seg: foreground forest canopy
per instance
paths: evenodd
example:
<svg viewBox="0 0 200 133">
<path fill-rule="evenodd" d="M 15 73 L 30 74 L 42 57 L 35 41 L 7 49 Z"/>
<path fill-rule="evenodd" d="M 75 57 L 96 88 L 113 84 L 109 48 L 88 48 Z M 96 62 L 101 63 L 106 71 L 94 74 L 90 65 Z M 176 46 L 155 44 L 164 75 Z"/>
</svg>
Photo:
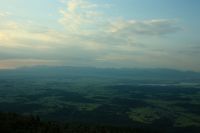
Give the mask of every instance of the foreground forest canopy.
<svg viewBox="0 0 200 133">
<path fill-rule="evenodd" d="M 3 133 L 147 133 L 145 132 L 154 133 L 159 133 L 159 132 L 153 129 L 132 128 L 128 127 L 122 127 L 106 126 L 94 125 L 75 123 L 61 123 L 49 121 L 41 121 L 39 117 L 40 116 L 35 116 L 29 115 L 31 116 L 26 116 L 18 115 L 14 113 L 0 113 L 0 132 Z"/>
<path fill-rule="evenodd" d="M 19 115 L 15 113 L 0 113 L 0 132 L 5 133 L 164 133 L 168 131 L 162 129 L 156 128 L 145 128 L 139 127 L 141 128 L 121 127 L 112 126 L 98 125 L 93 124 L 73 123 L 62 123 L 54 121 L 41 121 L 39 116 L 28 115 L 25 116 Z M 173 132 L 177 132 L 186 133 L 191 132 L 195 132 L 197 133 L 199 130 L 199 128 L 183 128 L 185 129 L 180 129 Z"/>
<path fill-rule="evenodd" d="M 135 133 L 151 132 L 174 133 L 198 133 L 200 130 L 200 74 L 195 72 L 185 71 L 181 71 L 166 69 L 107 69 L 80 67 L 44 67 L 39 67 L 27 68 L 11 70 L 4 70 L 0 71 L 0 112 L 4 112 L 0 114 L 0 132 L 39 133 L 44 133 L 80 132 L 93 133 L 91 132 L 120 133 Z"/>
</svg>

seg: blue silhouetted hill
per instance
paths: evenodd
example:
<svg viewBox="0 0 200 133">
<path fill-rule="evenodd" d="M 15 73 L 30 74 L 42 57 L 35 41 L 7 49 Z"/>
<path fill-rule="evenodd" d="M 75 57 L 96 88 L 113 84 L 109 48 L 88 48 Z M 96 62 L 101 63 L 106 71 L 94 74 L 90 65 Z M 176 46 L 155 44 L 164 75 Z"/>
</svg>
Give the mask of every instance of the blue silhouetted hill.
<svg viewBox="0 0 200 133">
<path fill-rule="evenodd" d="M 200 78 L 200 74 L 199 72 L 187 71 L 183 71 L 171 69 L 146 69 L 132 68 L 134 69 L 126 68 L 105 68 L 85 67 L 79 67 L 61 66 L 57 67 L 43 66 L 37 66 L 35 67 L 25 67 L 16 69 L 8 70 L 0 70 L 0 77 L 97 77 L 118 78 L 124 78 L 143 79 L 147 79 L 145 80 L 151 79 L 168 80 L 166 79 L 174 80 L 172 79 L 187 80 L 199 80 Z"/>
</svg>

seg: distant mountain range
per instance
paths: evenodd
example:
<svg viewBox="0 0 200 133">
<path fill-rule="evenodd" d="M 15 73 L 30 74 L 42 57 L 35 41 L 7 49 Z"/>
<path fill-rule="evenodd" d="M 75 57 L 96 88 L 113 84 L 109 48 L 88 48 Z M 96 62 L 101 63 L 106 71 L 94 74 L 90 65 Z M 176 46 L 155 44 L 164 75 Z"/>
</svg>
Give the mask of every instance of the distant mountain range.
<svg viewBox="0 0 200 133">
<path fill-rule="evenodd" d="M 61 66 L 38 66 L 34 67 L 27 67 L 9 70 L 0 70 L 0 77 L 18 77 L 23 76 L 52 77 L 65 77 L 72 76 L 77 77 L 75 76 L 88 77 L 98 77 L 123 78 L 128 77 L 126 78 L 145 79 L 183 79 L 196 80 L 200 79 L 200 74 L 199 72 L 187 71 L 182 71 L 171 69 L 152 69 L 132 68 L 134 69 L 126 68 L 103 68 L 85 67 L 81 67 Z"/>
</svg>

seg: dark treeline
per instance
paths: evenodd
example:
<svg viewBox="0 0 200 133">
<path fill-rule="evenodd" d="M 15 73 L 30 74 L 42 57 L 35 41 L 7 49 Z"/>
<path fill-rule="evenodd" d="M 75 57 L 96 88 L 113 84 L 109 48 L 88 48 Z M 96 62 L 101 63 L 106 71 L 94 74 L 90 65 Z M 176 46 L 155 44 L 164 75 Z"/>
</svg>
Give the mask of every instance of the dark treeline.
<svg viewBox="0 0 200 133">
<path fill-rule="evenodd" d="M 157 131 L 150 129 L 144 129 L 136 128 L 124 127 L 104 126 L 100 126 L 89 124 L 68 123 L 62 123 L 50 121 L 44 121 L 40 120 L 39 116 L 28 115 L 25 116 L 14 113 L 0 113 L 0 133 L 147 133 L 145 132 L 152 133 L 157 133 Z"/>
<path fill-rule="evenodd" d="M 139 127 L 141 128 L 126 127 L 122 127 L 103 125 L 86 124 L 82 123 L 83 124 L 77 123 L 64 123 L 53 121 L 47 121 L 41 120 L 39 116 L 27 115 L 21 115 L 14 113 L 4 113 L 0 112 L 0 133 L 199 133 L 199 128 L 191 128 L 171 129 L 171 130 L 159 127 L 155 128 Z"/>
</svg>

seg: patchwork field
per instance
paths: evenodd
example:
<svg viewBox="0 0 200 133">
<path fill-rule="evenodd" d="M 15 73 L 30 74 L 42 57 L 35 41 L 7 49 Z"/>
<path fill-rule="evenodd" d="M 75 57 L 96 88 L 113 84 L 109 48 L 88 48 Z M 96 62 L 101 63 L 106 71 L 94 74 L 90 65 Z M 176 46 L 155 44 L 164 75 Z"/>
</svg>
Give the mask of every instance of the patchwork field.
<svg viewBox="0 0 200 133">
<path fill-rule="evenodd" d="M 43 119 L 60 121 L 90 123 L 102 124 L 122 126 L 141 127 L 141 126 L 148 127 L 157 127 L 168 130 L 191 128 L 195 130 L 200 129 L 200 86 L 197 84 L 185 84 L 181 83 L 165 84 L 136 84 L 134 81 L 124 82 L 118 79 L 106 79 L 91 77 L 93 78 L 61 79 L 51 79 L 53 78 L 45 79 L 8 79 L 10 80 L 2 79 L 0 81 L 0 112 L 15 112 L 23 114 L 33 114 L 38 115 Z"/>
</svg>

